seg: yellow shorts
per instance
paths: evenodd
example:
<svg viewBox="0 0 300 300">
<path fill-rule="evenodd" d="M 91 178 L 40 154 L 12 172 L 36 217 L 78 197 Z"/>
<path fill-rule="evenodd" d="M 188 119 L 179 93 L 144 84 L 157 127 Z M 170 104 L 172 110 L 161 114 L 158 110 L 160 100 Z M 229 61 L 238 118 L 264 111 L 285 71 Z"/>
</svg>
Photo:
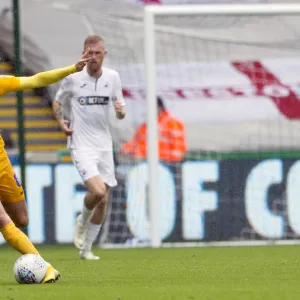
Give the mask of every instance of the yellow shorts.
<svg viewBox="0 0 300 300">
<path fill-rule="evenodd" d="M 0 147 L 0 201 L 4 203 L 7 202 L 17 202 L 21 201 L 25 199 L 23 189 L 16 175 L 12 166 L 5 150 L 3 147 Z"/>
</svg>

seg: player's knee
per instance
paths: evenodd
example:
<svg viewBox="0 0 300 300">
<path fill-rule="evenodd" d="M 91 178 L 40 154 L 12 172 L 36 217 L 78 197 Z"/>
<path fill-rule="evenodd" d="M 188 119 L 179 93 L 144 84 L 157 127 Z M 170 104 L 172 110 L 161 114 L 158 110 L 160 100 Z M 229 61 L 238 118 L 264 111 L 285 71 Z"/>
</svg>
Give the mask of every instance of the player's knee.
<svg viewBox="0 0 300 300">
<path fill-rule="evenodd" d="M 101 206 L 102 205 L 106 206 L 108 202 L 108 197 L 104 197 L 106 196 L 102 197 L 100 204 L 101 202 Z"/>
<path fill-rule="evenodd" d="M 1 229 L 5 226 L 11 222 L 12 222 L 10 218 L 9 219 L 8 215 L 0 215 L 0 229 Z"/>
<path fill-rule="evenodd" d="M 19 219 L 15 220 L 15 223 L 17 227 L 24 227 L 28 226 L 29 222 L 29 219 L 27 215 L 23 215 L 19 217 L 17 218 Z"/>
<path fill-rule="evenodd" d="M 12 221 L 8 215 L 5 211 L 3 207 L 1 201 L 0 204 L 0 229 L 2 228 L 8 224 Z"/>
<path fill-rule="evenodd" d="M 94 197 L 96 198 L 97 202 L 101 202 L 103 199 L 106 193 L 106 192 L 105 188 L 103 188 L 99 187 L 94 193 Z"/>
<path fill-rule="evenodd" d="M 99 184 L 94 190 L 93 194 L 97 203 L 101 202 L 105 196 L 106 194 L 106 188 L 105 184 L 101 184 L 101 185 Z"/>
</svg>

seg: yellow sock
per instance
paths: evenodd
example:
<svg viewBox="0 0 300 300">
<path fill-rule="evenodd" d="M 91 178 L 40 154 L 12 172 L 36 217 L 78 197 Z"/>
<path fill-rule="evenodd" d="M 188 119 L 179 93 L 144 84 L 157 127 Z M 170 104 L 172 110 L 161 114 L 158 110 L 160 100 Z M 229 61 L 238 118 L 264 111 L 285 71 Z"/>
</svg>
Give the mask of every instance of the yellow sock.
<svg viewBox="0 0 300 300">
<path fill-rule="evenodd" d="M 13 222 L 11 222 L 0 229 L 1 232 L 4 238 L 11 246 L 22 254 L 39 254 L 37 250 L 28 238 L 21 230 L 17 228 Z"/>
</svg>

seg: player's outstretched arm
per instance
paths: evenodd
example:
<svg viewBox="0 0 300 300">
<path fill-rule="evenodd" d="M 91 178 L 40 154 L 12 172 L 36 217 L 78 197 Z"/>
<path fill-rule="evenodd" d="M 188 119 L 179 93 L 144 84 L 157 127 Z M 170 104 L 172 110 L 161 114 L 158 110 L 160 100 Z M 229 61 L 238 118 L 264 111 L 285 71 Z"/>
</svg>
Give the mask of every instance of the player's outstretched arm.
<svg viewBox="0 0 300 300">
<path fill-rule="evenodd" d="M 44 72 L 38 73 L 35 75 L 28 77 L 20 77 L 20 90 L 43 87 L 57 82 L 61 80 L 71 74 L 82 70 L 90 58 L 89 52 L 89 48 L 88 48 L 82 57 L 76 64 L 63 68 L 56 69 Z"/>
</svg>

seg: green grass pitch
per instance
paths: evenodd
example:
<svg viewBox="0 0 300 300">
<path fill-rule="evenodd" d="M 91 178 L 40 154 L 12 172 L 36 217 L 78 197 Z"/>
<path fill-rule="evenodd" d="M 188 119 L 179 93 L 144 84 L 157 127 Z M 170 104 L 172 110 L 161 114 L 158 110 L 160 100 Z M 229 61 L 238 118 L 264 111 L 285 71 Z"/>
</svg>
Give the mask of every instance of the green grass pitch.
<svg viewBox="0 0 300 300">
<path fill-rule="evenodd" d="M 125 300 L 133 300 L 137 299 L 146 300 L 192 299 L 211 300 L 254 300 L 258 299 L 269 300 L 300 299 L 300 246 L 231 247 L 148 249 L 109 250 L 95 249 L 95 253 L 101 256 L 100 261 L 84 261 L 79 259 L 77 251 L 72 246 L 42 246 L 38 248 L 42 255 L 61 272 L 62 278 L 58 283 L 46 285 L 20 285 L 15 282 L 12 271 L 13 265 L 18 256 L 17 252 L 6 247 L 0 248 L 0 300 L 7 300 L 61 300 L 96 300 L 100 299 Z"/>
</svg>

